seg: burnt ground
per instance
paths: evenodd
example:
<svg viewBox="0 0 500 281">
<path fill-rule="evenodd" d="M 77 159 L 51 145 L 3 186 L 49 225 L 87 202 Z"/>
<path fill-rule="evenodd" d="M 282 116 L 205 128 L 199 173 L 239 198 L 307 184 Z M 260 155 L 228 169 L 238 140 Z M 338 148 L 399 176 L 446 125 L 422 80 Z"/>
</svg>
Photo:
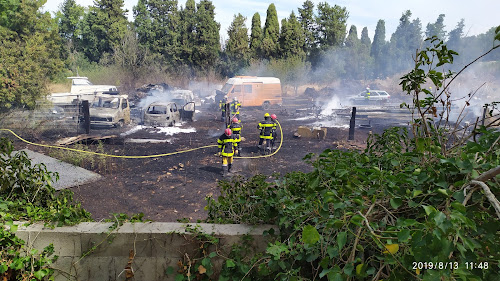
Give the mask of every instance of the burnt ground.
<svg viewBox="0 0 500 281">
<path fill-rule="evenodd" d="M 124 213 L 129 214 L 144 213 L 146 218 L 156 221 L 171 222 L 187 218 L 194 222 L 206 218 L 205 199 L 207 195 L 219 196 L 218 181 L 223 180 L 220 158 L 215 155 L 217 147 L 198 150 L 170 156 L 140 159 L 128 159 L 108 158 L 105 171 L 98 171 L 103 177 L 99 181 L 71 188 L 75 195 L 74 199 L 81 202 L 83 207 L 90 212 L 95 220 L 109 218 L 111 213 Z M 282 116 L 277 112 L 283 131 L 283 143 L 281 149 L 273 157 L 252 159 L 235 159 L 233 167 L 237 175 L 247 178 L 257 174 L 270 175 L 274 173 L 285 174 L 292 171 L 308 172 L 312 170 L 311 166 L 302 160 L 307 153 L 320 153 L 327 148 L 338 149 L 349 147 L 363 147 L 369 131 L 365 129 L 356 129 L 355 141 L 347 142 L 348 128 L 329 128 L 325 140 L 299 138 L 293 137 L 298 126 L 311 124 L 311 120 L 297 120 L 291 116 Z M 118 155 L 147 155 L 167 153 L 208 145 L 215 145 L 218 137 L 223 132 L 224 124 L 217 120 L 219 113 L 202 108 L 195 121 L 183 124 L 181 128 L 196 128 L 196 132 L 188 133 L 181 133 L 170 136 L 157 132 L 152 128 L 139 130 L 128 135 L 124 139 L 170 139 L 165 143 L 142 143 L 104 144 L 104 148 L 107 153 Z M 256 127 L 265 112 L 259 109 L 243 109 L 241 118 L 243 125 L 242 136 L 246 139 L 241 143 L 243 156 L 257 156 L 258 131 Z M 110 130 L 97 130 L 92 133 L 104 134 L 116 133 L 117 128 Z M 374 132 L 379 134 L 383 128 L 372 123 Z M 28 145 L 30 149 L 42 152 L 46 149 Z M 125 131 L 132 129 L 135 125 L 131 125 L 121 130 Z M 48 143 L 55 140 L 43 140 Z"/>
</svg>

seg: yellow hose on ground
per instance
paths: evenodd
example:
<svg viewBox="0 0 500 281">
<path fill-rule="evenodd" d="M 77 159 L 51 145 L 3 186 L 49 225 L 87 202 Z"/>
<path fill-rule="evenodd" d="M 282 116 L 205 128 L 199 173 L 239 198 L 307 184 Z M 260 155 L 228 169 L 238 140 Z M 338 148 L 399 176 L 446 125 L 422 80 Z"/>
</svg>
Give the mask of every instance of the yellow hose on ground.
<svg viewBox="0 0 500 281">
<path fill-rule="evenodd" d="M 89 154 L 107 157 L 127 159 L 135 159 L 152 158 L 168 156 L 189 152 L 193 151 L 217 146 L 218 145 L 208 145 L 181 151 L 160 154 L 150 155 L 131 156 L 129 155 L 115 155 L 96 152 L 82 150 L 71 148 L 50 145 L 42 144 L 31 142 L 22 138 L 13 131 L 9 129 L 5 129 L 1 128 L 0 131 L 5 131 L 9 132 L 21 141 L 31 145 L 50 148 L 61 149 L 76 152 Z M 281 138 L 280 144 L 277 150 L 271 154 L 267 155 L 254 156 L 246 157 L 235 157 L 238 158 L 246 158 L 244 159 L 269 157 L 275 154 L 280 150 L 283 140 L 283 136 L 281 126 L 278 121 L 277 121 L 280 128 Z"/>
</svg>

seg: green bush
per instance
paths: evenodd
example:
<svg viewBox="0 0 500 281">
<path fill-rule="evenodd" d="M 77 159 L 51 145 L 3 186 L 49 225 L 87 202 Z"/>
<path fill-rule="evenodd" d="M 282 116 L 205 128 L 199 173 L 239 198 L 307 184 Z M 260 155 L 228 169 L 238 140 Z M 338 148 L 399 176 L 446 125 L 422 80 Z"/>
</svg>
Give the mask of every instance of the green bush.
<svg viewBox="0 0 500 281">
<path fill-rule="evenodd" d="M 247 180 L 240 178 L 221 183 L 221 194 L 217 199 L 207 198 L 208 221 L 212 222 L 239 223 L 274 223 L 280 228 L 279 238 L 269 244 L 266 251 L 252 260 L 252 265 L 246 268 L 242 280 L 497 280 L 500 272 L 500 204 L 497 199 L 500 195 L 500 132 L 481 127 L 468 134 L 456 131 L 458 126 L 436 108 L 443 103 L 444 113 L 450 113 L 452 99 L 446 81 L 455 77 L 452 73 L 443 74 L 436 69 L 446 63 L 451 63 L 455 54 L 441 42 L 432 37 L 433 46 L 417 53 L 415 69 L 402 78 L 401 86 L 415 100 L 412 109 L 417 117 L 413 121 L 411 135 L 406 128 L 390 128 L 382 134 L 369 137 L 365 151 L 326 150 L 318 155 L 309 154 L 305 158 L 314 168 L 313 172 L 305 174 L 296 172 L 270 182 L 265 177 L 257 176 Z M 433 93 L 421 86 L 428 81 L 441 91 Z M 229 276 L 227 272 L 237 274 L 233 267 L 224 268 L 220 276 Z M 463 137 L 457 138 L 459 132 Z"/>
</svg>

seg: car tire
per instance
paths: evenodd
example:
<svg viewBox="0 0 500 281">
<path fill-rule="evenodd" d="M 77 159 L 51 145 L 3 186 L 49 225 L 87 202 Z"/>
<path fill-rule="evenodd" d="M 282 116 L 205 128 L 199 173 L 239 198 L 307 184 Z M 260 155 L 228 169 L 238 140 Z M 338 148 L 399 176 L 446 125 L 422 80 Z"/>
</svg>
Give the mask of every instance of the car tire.
<svg viewBox="0 0 500 281">
<path fill-rule="evenodd" d="M 265 110 L 266 110 L 270 109 L 271 105 L 269 101 L 265 101 L 262 105 L 262 109 Z"/>
<path fill-rule="evenodd" d="M 123 120 L 120 120 L 116 125 L 117 128 L 123 128 L 124 126 L 125 125 Z"/>
</svg>

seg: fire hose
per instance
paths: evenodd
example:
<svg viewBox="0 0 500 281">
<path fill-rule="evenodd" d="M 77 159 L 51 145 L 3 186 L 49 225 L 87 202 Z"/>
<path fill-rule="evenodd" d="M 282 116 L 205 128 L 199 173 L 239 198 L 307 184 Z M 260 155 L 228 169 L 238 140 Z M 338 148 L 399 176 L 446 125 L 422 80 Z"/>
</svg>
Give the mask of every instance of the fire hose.
<svg viewBox="0 0 500 281">
<path fill-rule="evenodd" d="M 141 155 L 137 156 L 129 155 L 115 155 L 103 153 L 82 150 L 71 148 L 56 146 L 31 142 L 23 138 L 18 135 L 13 131 L 9 129 L 5 129 L 1 128 L 0 131 L 5 131 L 10 133 L 17 138 L 23 142 L 31 145 L 43 147 L 59 149 L 88 154 L 96 155 L 100 156 L 116 158 L 131 159 L 152 158 L 169 156 L 193 151 L 207 148 L 211 147 L 215 147 L 218 145 L 207 145 L 195 148 L 188 149 L 180 151 L 173 152 L 160 154 L 148 155 Z M 247 159 L 268 157 L 272 156 L 278 152 L 282 146 L 283 138 L 282 132 L 281 125 L 277 122 L 280 129 L 280 133 L 281 139 L 280 144 L 277 150 L 270 154 L 266 155 L 255 156 L 243 157 L 234 157 L 237 158 L 243 158 Z"/>
</svg>

